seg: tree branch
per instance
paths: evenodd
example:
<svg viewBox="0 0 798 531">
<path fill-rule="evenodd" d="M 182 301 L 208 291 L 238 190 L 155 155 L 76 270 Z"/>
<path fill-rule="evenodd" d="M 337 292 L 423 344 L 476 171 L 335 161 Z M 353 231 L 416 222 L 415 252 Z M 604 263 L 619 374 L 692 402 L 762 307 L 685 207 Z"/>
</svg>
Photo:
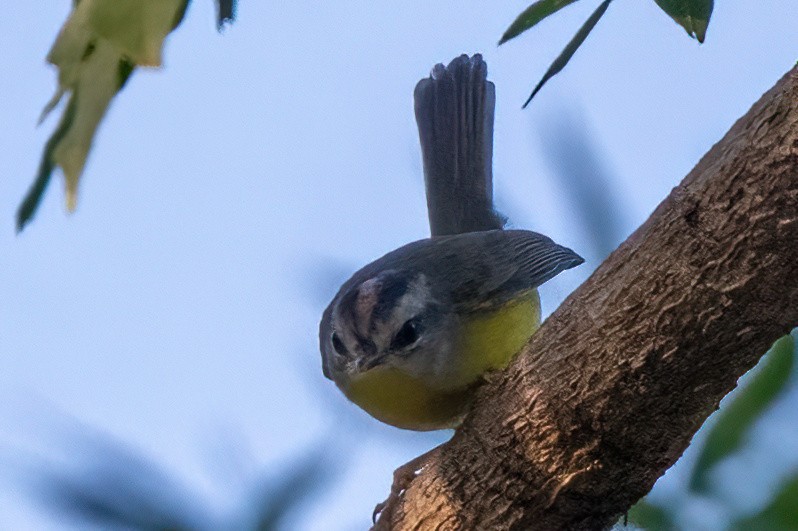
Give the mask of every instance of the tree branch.
<svg viewBox="0 0 798 531">
<path fill-rule="evenodd" d="M 679 458 L 702 423 L 776 339 L 798 324 L 798 71 L 796 67 L 754 105 L 656 210 L 543 325 L 514 363 L 480 389 L 474 409 L 452 439 L 433 454 L 426 466 L 377 523 L 377 529 L 597 529 L 610 527 Z"/>
</svg>

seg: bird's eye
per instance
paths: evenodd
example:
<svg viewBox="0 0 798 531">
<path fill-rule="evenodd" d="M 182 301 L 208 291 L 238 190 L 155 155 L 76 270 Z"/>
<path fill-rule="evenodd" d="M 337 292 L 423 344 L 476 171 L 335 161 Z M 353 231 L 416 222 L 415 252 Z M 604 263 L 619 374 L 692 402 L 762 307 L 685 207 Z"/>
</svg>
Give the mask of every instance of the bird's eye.
<svg viewBox="0 0 798 531">
<path fill-rule="evenodd" d="M 402 349 L 413 344 L 417 341 L 419 336 L 417 323 L 412 319 L 407 321 L 406 321 L 396 334 L 393 339 L 391 346 L 394 349 Z"/>
<path fill-rule="evenodd" d="M 347 349 L 342 341 L 339 337 L 337 333 L 333 332 L 331 339 L 334 350 L 340 355 L 344 355 L 347 353 Z"/>
</svg>

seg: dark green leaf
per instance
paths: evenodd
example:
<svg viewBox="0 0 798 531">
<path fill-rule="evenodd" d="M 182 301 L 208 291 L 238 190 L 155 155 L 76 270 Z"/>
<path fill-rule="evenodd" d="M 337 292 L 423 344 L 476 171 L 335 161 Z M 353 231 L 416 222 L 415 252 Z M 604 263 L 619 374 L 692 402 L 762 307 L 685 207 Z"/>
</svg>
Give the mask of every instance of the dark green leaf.
<svg viewBox="0 0 798 531">
<path fill-rule="evenodd" d="M 122 59 L 119 63 L 118 68 L 118 72 L 119 90 L 123 89 L 133 72 L 135 68 L 135 64 L 130 61 L 126 59 Z"/>
<path fill-rule="evenodd" d="M 172 30 L 174 30 L 183 20 L 188 7 L 191 0 L 185 0 L 182 6 L 179 7 L 176 13 L 175 18 L 172 24 Z"/>
<path fill-rule="evenodd" d="M 71 127 L 76 114 L 76 106 L 77 98 L 73 95 L 70 99 L 62 118 L 57 128 L 46 144 L 35 180 L 22 202 L 17 212 L 16 224 L 17 232 L 21 232 L 24 227 L 33 217 L 40 203 L 44 193 L 49 183 L 54 169 L 53 152 L 56 146 L 60 143 Z"/>
<path fill-rule="evenodd" d="M 226 23 L 232 23 L 235 18 L 237 6 L 237 0 L 217 0 L 217 27 L 220 31 Z"/>
<path fill-rule="evenodd" d="M 536 94 L 549 79 L 561 71 L 572 57 L 584 41 L 606 11 L 611 1 L 612 0 L 604 0 L 601 4 L 588 19 L 549 68 L 522 107 L 525 108 Z"/>
<path fill-rule="evenodd" d="M 690 36 L 696 38 L 700 43 L 704 42 L 706 32 L 713 9 L 713 0 L 655 0 L 662 10 L 676 21 L 680 25 L 685 29 Z"/>
<path fill-rule="evenodd" d="M 500 45 L 529 29 L 547 17 L 563 8 L 573 3 L 578 0 L 538 0 L 522 12 L 514 21 L 502 36 L 498 44 Z"/>
<path fill-rule="evenodd" d="M 760 368 L 732 402 L 720 411 L 717 421 L 708 434 L 696 463 L 690 483 L 690 490 L 703 493 L 708 492 L 708 476 L 712 467 L 722 459 L 739 449 L 752 425 L 774 400 L 784 389 L 789 379 L 794 363 L 794 342 L 792 336 L 785 336 L 777 341 L 763 359 Z"/>
<path fill-rule="evenodd" d="M 798 529 L 798 473 L 789 478 L 781 485 L 780 489 L 767 507 L 755 515 L 735 521 L 730 529 L 744 531 L 790 531 Z"/>
<path fill-rule="evenodd" d="M 673 518 L 669 511 L 662 507 L 648 503 L 645 498 L 633 506 L 629 511 L 627 515 L 628 521 L 638 527 L 651 531 L 663 531 L 672 530 L 676 528 L 673 522 Z"/>
</svg>

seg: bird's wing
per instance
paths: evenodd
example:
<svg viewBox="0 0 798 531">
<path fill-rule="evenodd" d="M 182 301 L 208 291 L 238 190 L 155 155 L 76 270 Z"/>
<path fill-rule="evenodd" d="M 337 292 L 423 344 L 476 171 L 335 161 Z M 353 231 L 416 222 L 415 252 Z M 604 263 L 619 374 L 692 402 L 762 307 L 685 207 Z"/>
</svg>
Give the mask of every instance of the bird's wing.
<svg viewBox="0 0 798 531">
<path fill-rule="evenodd" d="M 515 230 L 502 231 L 497 230 L 454 236 L 440 255 L 446 257 L 438 264 L 445 269 L 438 272 L 439 278 L 448 283 L 453 302 L 458 311 L 487 310 L 501 305 L 522 293 L 534 289 L 563 271 L 581 264 L 584 260 L 572 250 L 557 244 L 547 237 L 531 231 Z"/>
</svg>

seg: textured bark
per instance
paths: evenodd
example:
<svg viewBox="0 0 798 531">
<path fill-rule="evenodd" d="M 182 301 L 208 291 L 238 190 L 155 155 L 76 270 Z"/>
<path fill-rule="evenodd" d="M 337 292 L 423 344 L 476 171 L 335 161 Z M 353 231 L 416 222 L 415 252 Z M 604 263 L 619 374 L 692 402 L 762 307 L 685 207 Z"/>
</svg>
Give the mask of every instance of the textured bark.
<svg viewBox="0 0 798 531">
<path fill-rule="evenodd" d="M 761 98 L 653 213 L 544 324 L 512 366 L 483 385 L 473 411 L 452 439 L 431 456 L 423 470 L 375 524 L 378 529 L 595 529 L 610 527 L 679 458 L 702 423 L 776 339 L 798 324 L 798 67 Z"/>
</svg>

